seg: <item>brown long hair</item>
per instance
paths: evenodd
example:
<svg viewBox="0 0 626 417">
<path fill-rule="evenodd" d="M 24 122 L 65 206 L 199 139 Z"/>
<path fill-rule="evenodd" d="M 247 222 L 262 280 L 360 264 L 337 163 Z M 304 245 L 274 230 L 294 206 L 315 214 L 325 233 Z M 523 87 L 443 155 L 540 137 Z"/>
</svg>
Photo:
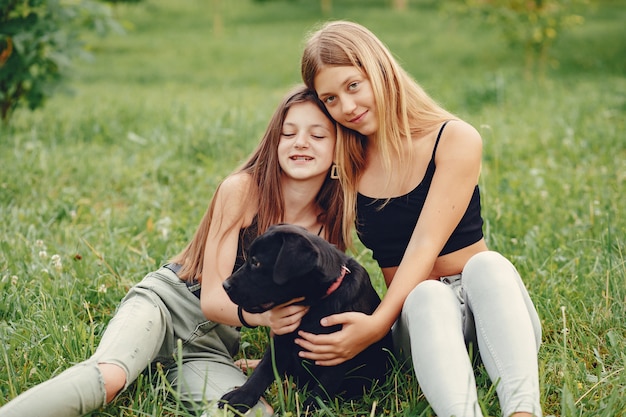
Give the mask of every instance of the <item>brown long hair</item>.
<svg viewBox="0 0 626 417">
<path fill-rule="evenodd" d="M 371 31 L 359 24 L 347 21 L 332 21 L 324 24 L 319 29 L 308 36 L 301 60 L 301 73 L 303 81 L 308 88 L 315 90 L 314 81 L 319 71 L 328 66 L 353 66 L 359 69 L 370 81 L 375 99 L 380 128 L 377 134 L 377 139 L 387 171 L 391 172 L 391 154 L 395 155 L 404 166 L 410 164 L 411 154 L 404 151 L 403 143 L 405 139 L 431 130 L 444 121 L 457 118 L 437 104 L 423 89 L 396 61 L 389 50 Z M 352 229 L 355 219 L 357 184 L 365 165 L 367 138 L 355 131 L 339 126 L 337 136 L 337 165 L 344 192 L 344 228 Z"/>
<path fill-rule="evenodd" d="M 262 234 L 271 225 L 284 221 L 284 202 L 280 178 L 281 174 L 277 151 L 281 136 L 283 125 L 288 111 L 293 105 L 310 102 L 316 105 L 336 127 L 336 124 L 314 92 L 302 85 L 297 85 L 283 99 L 272 116 L 261 141 L 248 160 L 231 174 L 246 173 L 251 177 L 254 189 L 246 194 L 247 201 L 258 206 L 257 219 L 258 234 Z M 343 211 L 343 195 L 340 182 L 330 178 L 330 170 L 315 200 L 321 212 L 319 220 L 323 225 L 328 240 L 342 250 L 346 250 L 346 238 L 342 227 Z M 215 207 L 215 198 L 213 197 L 191 241 L 183 251 L 170 260 L 183 266 L 178 274 L 181 279 L 187 280 L 201 276 L 204 259 L 205 246 Z M 219 191 L 221 182 L 215 192 L 214 197 Z"/>
</svg>

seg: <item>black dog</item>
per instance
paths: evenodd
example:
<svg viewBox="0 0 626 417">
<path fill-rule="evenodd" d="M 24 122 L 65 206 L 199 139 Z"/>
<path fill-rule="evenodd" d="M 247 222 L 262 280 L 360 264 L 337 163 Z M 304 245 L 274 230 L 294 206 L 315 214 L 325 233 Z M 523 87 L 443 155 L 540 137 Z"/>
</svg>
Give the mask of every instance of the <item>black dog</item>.
<svg viewBox="0 0 626 417">
<path fill-rule="evenodd" d="M 259 313 L 298 297 L 306 297 L 300 304 L 311 306 L 298 328 L 314 334 L 329 333 L 340 330 L 340 326 L 322 327 L 319 321 L 324 317 L 341 312 L 354 311 L 372 314 L 381 300 L 372 285 L 367 271 L 356 261 L 323 239 L 297 226 L 283 224 L 270 227 L 267 232 L 255 239 L 251 245 L 245 264 L 222 283 L 231 300 L 250 313 Z M 318 366 L 297 356 L 301 348 L 293 342 L 298 333 L 274 336 L 274 357 L 279 375 L 292 376 L 298 388 L 307 388 L 310 395 L 303 405 L 315 407 L 315 397 L 328 400 L 338 395 L 348 398 L 357 397 L 372 387 L 375 381 L 383 382 L 390 368 L 392 347 L 391 333 L 353 358 L 337 366 Z M 258 366 L 244 385 L 224 395 L 220 407 L 226 402 L 240 412 L 244 412 L 258 402 L 265 390 L 274 380 L 271 349 L 268 348 Z"/>
</svg>

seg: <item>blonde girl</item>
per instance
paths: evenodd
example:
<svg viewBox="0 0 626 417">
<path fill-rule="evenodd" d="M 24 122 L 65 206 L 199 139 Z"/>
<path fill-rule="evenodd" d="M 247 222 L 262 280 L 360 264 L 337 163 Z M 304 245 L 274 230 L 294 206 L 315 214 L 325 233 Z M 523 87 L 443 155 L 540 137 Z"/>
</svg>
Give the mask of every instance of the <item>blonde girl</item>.
<svg viewBox="0 0 626 417">
<path fill-rule="evenodd" d="M 434 412 L 440 417 L 482 416 L 469 352 L 478 352 L 497 391 L 504 416 L 541 416 L 537 354 L 541 339 L 540 321 L 522 281 L 514 266 L 500 254 L 489 250 L 483 236 L 480 195 L 478 184 L 482 153 L 482 140 L 476 129 L 441 107 L 400 67 L 384 44 L 367 28 L 353 22 L 335 21 L 327 23 L 308 37 L 301 63 L 303 82 L 314 91 L 340 127 L 337 139 L 337 165 L 344 192 L 344 219 L 345 235 L 355 224 L 360 240 L 371 250 L 383 273 L 388 289 L 379 308 L 370 316 L 358 313 L 350 313 L 326 317 L 325 325 L 343 325 L 341 332 L 325 335 L 301 333 L 298 342 L 306 351 L 301 355 L 323 365 L 333 365 L 347 360 L 384 335 L 393 326 L 397 352 L 411 362 L 419 383 Z"/>
</svg>

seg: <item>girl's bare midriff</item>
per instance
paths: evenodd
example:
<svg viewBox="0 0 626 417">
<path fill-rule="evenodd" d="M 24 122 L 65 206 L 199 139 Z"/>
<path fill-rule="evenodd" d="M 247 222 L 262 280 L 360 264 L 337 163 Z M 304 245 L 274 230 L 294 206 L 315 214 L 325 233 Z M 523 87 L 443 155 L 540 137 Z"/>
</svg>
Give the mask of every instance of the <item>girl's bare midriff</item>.
<svg viewBox="0 0 626 417">
<path fill-rule="evenodd" d="M 471 245 L 451 253 L 438 257 L 428 279 L 438 279 L 443 276 L 448 276 L 461 273 L 465 265 L 472 256 L 480 252 L 487 251 L 488 249 L 484 238 Z M 388 267 L 386 268 L 381 268 L 387 287 L 389 286 L 398 268 L 399 267 Z"/>
</svg>

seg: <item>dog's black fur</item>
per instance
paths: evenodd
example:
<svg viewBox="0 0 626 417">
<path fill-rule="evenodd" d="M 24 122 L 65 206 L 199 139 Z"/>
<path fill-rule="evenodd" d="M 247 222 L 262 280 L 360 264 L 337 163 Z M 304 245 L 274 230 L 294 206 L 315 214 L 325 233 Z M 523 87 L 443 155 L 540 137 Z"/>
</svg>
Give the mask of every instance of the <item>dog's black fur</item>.
<svg viewBox="0 0 626 417">
<path fill-rule="evenodd" d="M 298 297 L 306 297 L 300 304 L 311 306 L 298 328 L 314 334 L 329 333 L 339 330 L 341 326 L 321 327 L 320 320 L 324 317 L 341 312 L 354 311 L 372 314 L 381 301 L 372 285 L 367 271 L 356 261 L 320 237 L 312 234 L 297 226 L 283 224 L 270 227 L 267 232 L 255 239 L 251 245 L 245 264 L 222 283 L 230 298 L 248 312 L 259 313 Z M 326 401 L 338 395 L 348 398 L 360 396 L 377 381 L 382 383 L 390 370 L 390 355 L 392 351 L 391 333 L 353 358 L 337 366 L 318 366 L 297 356 L 301 348 L 293 342 L 298 332 L 274 336 L 274 356 L 279 375 L 292 376 L 299 389 L 307 387 L 309 395 L 303 405 L 315 407 L 316 396 Z M 244 385 L 224 395 L 220 407 L 227 403 L 243 413 L 257 402 L 274 379 L 271 350 L 269 346 L 258 366 Z M 329 290 L 341 275 L 344 266 L 349 270 L 337 288 L 328 295 Z"/>
</svg>

